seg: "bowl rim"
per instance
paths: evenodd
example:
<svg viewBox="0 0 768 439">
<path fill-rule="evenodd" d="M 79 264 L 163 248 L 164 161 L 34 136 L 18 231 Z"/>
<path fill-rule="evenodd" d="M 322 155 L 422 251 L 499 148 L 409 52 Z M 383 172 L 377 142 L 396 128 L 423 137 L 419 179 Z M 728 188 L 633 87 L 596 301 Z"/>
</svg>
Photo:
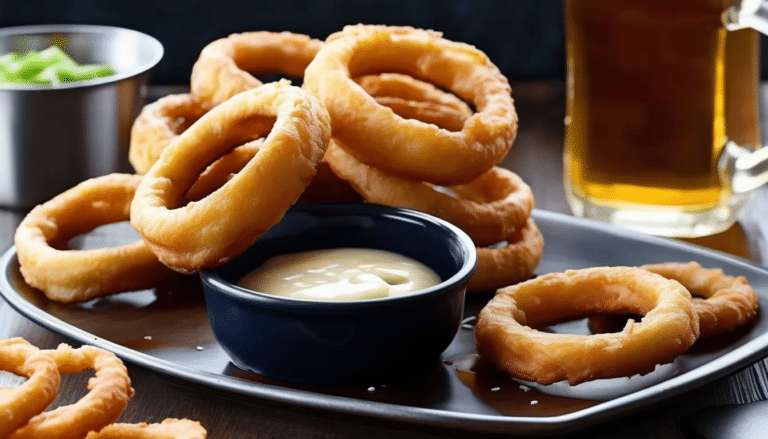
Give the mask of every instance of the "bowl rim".
<svg viewBox="0 0 768 439">
<path fill-rule="evenodd" d="M 88 24 L 41 24 L 37 25 L 28 25 L 0 28 L 0 37 L 19 35 L 42 35 L 60 33 L 72 34 L 77 33 L 83 33 L 102 34 L 110 32 L 127 33 L 136 35 L 142 39 L 144 45 L 150 46 L 153 52 L 153 57 L 148 61 L 122 73 L 113 75 L 51 86 L 46 84 L 0 83 L 0 90 L 19 91 L 31 91 L 48 90 L 52 91 L 69 89 L 82 88 L 115 83 L 145 73 L 157 65 L 164 55 L 164 48 L 161 42 L 151 35 L 132 29 L 116 26 Z"/>
<path fill-rule="evenodd" d="M 220 277 L 216 268 L 202 270 L 199 274 L 202 281 L 218 293 L 247 304 L 285 310 L 289 309 L 293 312 L 327 313 L 357 311 L 370 308 L 381 309 L 392 307 L 399 307 L 417 302 L 431 300 L 433 296 L 439 296 L 451 293 L 453 289 L 449 286 L 464 284 L 464 288 L 477 266 L 477 249 L 473 241 L 463 230 L 449 222 L 435 216 L 414 210 L 369 203 L 316 204 L 308 203 L 294 206 L 286 214 L 313 211 L 320 208 L 336 210 L 341 214 L 363 214 L 403 217 L 409 220 L 417 220 L 445 230 L 456 237 L 466 255 L 464 263 L 454 275 L 431 287 L 409 294 L 372 299 L 349 301 L 322 301 L 299 299 L 256 292 L 229 282 Z"/>
</svg>

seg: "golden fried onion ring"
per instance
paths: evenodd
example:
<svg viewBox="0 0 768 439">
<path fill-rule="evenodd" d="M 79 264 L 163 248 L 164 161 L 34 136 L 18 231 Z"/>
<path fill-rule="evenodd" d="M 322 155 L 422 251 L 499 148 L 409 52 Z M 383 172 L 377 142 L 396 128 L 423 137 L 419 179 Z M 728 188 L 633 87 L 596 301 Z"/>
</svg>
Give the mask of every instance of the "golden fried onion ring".
<svg viewBox="0 0 768 439">
<path fill-rule="evenodd" d="M 698 317 L 692 305 L 688 291 L 677 282 L 635 267 L 597 267 L 547 274 L 497 291 L 496 296 L 480 311 L 475 328 L 477 352 L 513 377 L 545 384 L 566 380 L 573 385 L 589 380 L 629 376 L 652 372 L 656 365 L 671 362 L 695 342 L 699 333 Z M 547 333 L 536 329 L 594 313 L 629 313 L 645 315 L 640 322 L 629 325 L 620 333 L 585 335 Z"/>
<path fill-rule="evenodd" d="M 674 262 L 642 265 L 641 268 L 681 283 L 692 295 L 694 307 L 699 317 L 701 338 L 713 336 L 731 331 L 746 324 L 757 316 L 759 304 L 758 296 L 745 277 L 725 275 L 721 268 L 704 268 L 697 262 L 692 261 L 685 263 Z M 624 325 L 627 319 L 611 315 L 602 316 L 598 315 L 589 317 L 589 329 L 595 333 L 611 332 L 619 325 Z"/>
<path fill-rule="evenodd" d="M 343 31 L 328 38 L 305 72 L 304 87 L 319 96 L 331 115 L 334 137 L 359 160 L 367 164 L 410 179 L 445 185 L 466 183 L 478 177 L 503 159 L 512 146 L 517 130 L 517 118 L 508 81 L 484 53 L 471 46 L 446 40 L 435 33 L 407 27 L 365 26 L 346 26 Z M 381 72 L 398 72 L 428 81 L 453 92 L 461 99 L 473 103 L 478 112 L 468 118 L 459 132 L 451 131 L 414 119 L 405 119 L 379 103 L 350 78 Z"/>
<path fill-rule="evenodd" d="M 381 73 L 357 77 L 353 80 L 362 87 L 370 96 L 385 98 L 397 98 L 404 101 L 408 101 L 438 104 L 443 107 L 469 116 L 474 112 L 465 102 L 454 95 L 443 91 L 428 82 L 422 81 L 407 75 L 395 73 Z"/>
<path fill-rule="evenodd" d="M 532 218 L 529 218 L 524 226 L 512 234 L 503 242 L 493 246 L 477 248 L 478 264 L 475 272 L 470 279 L 467 286 L 467 292 L 471 293 L 480 292 L 492 292 L 500 288 L 512 285 L 530 279 L 539 263 L 543 253 L 544 243 L 543 236 Z"/>
<path fill-rule="evenodd" d="M 171 273 L 146 246 L 142 240 L 118 247 L 87 250 L 64 250 L 68 240 L 101 225 L 129 220 L 129 210 L 135 191 L 141 180 L 140 176 L 124 174 L 111 174 L 84 181 L 31 210 L 16 230 L 15 241 L 21 274 L 29 285 L 40 290 L 51 300 L 66 303 L 80 302 L 119 292 L 139 290 L 152 287 Z"/>
<path fill-rule="evenodd" d="M 0 369 L 28 379 L 16 388 L 0 388 L 0 438 L 6 438 L 16 429 L 25 425 L 32 418 L 46 409 L 55 399 L 60 381 L 60 375 L 56 362 L 51 356 L 20 338 L 0 340 Z"/>
<path fill-rule="evenodd" d="M 464 124 L 471 114 L 467 114 L 439 104 L 428 102 L 405 100 L 401 98 L 384 96 L 386 97 L 374 97 L 377 103 L 390 109 L 399 116 L 406 119 L 413 119 L 421 121 L 425 123 L 432 124 L 440 128 L 451 131 L 460 131 Z"/>
<path fill-rule="evenodd" d="M 408 119 L 416 119 L 423 122 L 433 124 L 441 128 L 451 131 L 461 131 L 465 121 L 473 114 L 472 109 L 463 101 L 451 93 L 444 92 L 430 83 L 413 78 L 407 75 L 392 73 L 383 73 L 376 75 L 367 75 L 353 79 L 359 85 L 381 105 L 392 109 L 398 116 Z"/>
<path fill-rule="evenodd" d="M 262 82 L 252 75 L 280 72 L 295 78 L 302 78 L 306 67 L 325 43 L 305 35 L 286 32 L 257 31 L 234 34 L 214 41 L 204 47 L 192 68 L 191 81 L 191 94 L 194 100 L 209 108 L 222 103 L 237 93 L 260 86 Z"/>
<path fill-rule="evenodd" d="M 125 423 L 117 423 L 109 425 L 97 432 L 93 431 L 88 434 L 84 439 L 205 439 L 207 436 L 207 432 L 203 426 L 198 422 L 187 419 L 182 419 L 168 418 L 159 423 L 150 424 L 146 423 L 131 424 Z"/>
<path fill-rule="evenodd" d="M 129 161 L 138 174 L 145 174 L 156 161 L 165 147 L 176 137 L 207 112 L 207 108 L 192 99 L 189 94 L 173 94 L 162 97 L 156 101 L 148 104 L 144 107 L 132 125 L 129 152 Z"/>
<path fill-rule="evenodd" d="M 145 106 L 133 125 L 129 156 L 134 169 L 140 174 L 145 174 L 157 160 L 164 148 L 208 111 L 190 99 L 188 94 L 169 95 Z M 264 139 L 256 139 L 234 149 L 209 166 L 190 189 L 185 198 L 189 201 L 198 201 L 211 193 L 220 187 L 247 164 L 258 151 Z M 341 202 L 360 201 L 346 182 L 335 176 L 325 162 L 319 162 L 317 174 L 300 198 L 299 202 Z"/>
<path fill-rule="evenodd" d="M 361 162 L 333 142 L 327 150 L 325 159 L 337 175 L 346 180 L 369 202 L 417 210 L 445 219 L 465 231 L 478 246 L 486 246 L 505 240 L 517 230 L 525 226 L 534 206 L 534 196 L 529 186 L 516 174 L 503 168 L 493 167 L 475 180 L 464 185 L 449 186 L 447 189 L 455 194 L 448 193 L 428 183 L 400 178 Z"/>
<path fill-rule="evenodd" d="M 327 112 L 315 97 L 284 80 L 240 93 L 208 112 L 170 144 L 142 180 L 136 192 L 131 209 L 131 223 L 162 262 L 181 273 L 193 273 L 205 267 L 218 266 L 246 249 L 254 240 L 278 221 L 306 188 L 326 150 L 330 137 L 330 121 Z M 268 119 L 275 120 L 260 150 L 241 171 L 220 188 L 200 201 L 182 205 L 182 198 L 208 164 L 230 150 L 233 144 L 265 136 L 264 123 Z"/>
<path fill-rule="evenodd" d="M 56 350 L 45 351 L 53 357 L 60 373 L 75 373 L 91 368 L 95 370 L 95 377 L 88 381 L 89 393 L 73 404 L 59 407 L 50 411 L 43 412 L 31 418 L 27 424 L 9 436 L 9 439 L 40 439 L 68 437 L 85 437 L 89 431 L 98 430 L 118 419 L 134 394 L 126 368 L 121 360 L 110 352 L 91 346 L 83 346 L 76 349 L 62 343 Z M 61 435 L 66 431 L 66 436 Z"/>
<path fill-rule="evenodd" d="M 157 160 L 165 147 L 208 111 L 188 99 L 190 95 L 169 95 L 145 107 L 133 125 L 130 149 L 130 160 L 138 174 L 145 174 Z M 258 151 L 264 139 L 257 139 L 237 147 L 206 168 L 184 198 L 188 201 L 198 201 L 211 193 L 220 187 L 247 164 Z M 315 176 L 300 198 L 298 202 L 345 202 L 360 201 L 360 197 L 349 187 L 348 183 L 336 177 L 325 162 L 320 162 Z"/>
</svg>

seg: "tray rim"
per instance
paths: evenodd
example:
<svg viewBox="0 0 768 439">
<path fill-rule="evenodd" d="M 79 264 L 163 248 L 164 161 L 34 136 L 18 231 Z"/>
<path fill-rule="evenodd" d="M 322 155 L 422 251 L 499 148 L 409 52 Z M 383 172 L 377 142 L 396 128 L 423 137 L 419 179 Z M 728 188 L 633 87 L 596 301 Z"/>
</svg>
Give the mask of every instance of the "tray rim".
<svg viewBox="0 0 768 439">
<path fill-rule="evenodd" d="M 611 420 L 710 383 L 720 378 L 737 372 L 764 358 L 768 352 L 768 333 L 761 334 L 739 347 L 690 371 L 620 397 L 568 414 L 545 417 L 530 417 L 468 413 L 424 407 L 416 407 L 328 394 L 264 383 L 209 372 L 153 356 L 93 335 L 44 311 L 24 299 L 10 284 L 7 273 L 13 263 L 17 261 L 15 246 L 11 246 L 0 257 L 0 296 L 13 309 L 40 326 L 71 340 L 109 350 L 125 361 L 168 377 L 235 395 L 282 403 L 297 407 L 305 407 L 373 419 L 459 431 L 483 433 L 497 433 L 501 430 L 507 434 L 561 434 Z M 654 236 L 560 213 L 534 209 L 532 217 L 535 221 L 561 224 L 619 238 L 672 248 L 692 254 L 723 259 L 768 278 L 768 269 L 743 258 L 678 240 Z"/>
</svg>

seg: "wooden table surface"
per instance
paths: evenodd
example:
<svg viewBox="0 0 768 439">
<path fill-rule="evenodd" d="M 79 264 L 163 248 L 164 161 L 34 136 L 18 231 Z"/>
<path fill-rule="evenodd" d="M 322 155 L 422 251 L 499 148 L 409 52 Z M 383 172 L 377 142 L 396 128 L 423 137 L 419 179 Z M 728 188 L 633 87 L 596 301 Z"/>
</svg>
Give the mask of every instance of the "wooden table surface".
<svg viewBox="0 0 768 439">
<path fill-rule="evenodd" d="M 362 438 L 408 437 L 419 438 L 462 436 L 459 432 L 421 428 L 389 422 L 380 422 L 299 408 L 257 400 L 245 401 L 219 396 L 203 388 L 185 384 L 129 363 L 129 371 L 136 394 L 121 418 L 124 422 L 157 422 L 168 417 L 185 417 L 198 420 L 209 430 L 208 438 Z M 519 135 L 512 150 L 502 164 L 520 174 L 534 191 L 537 209 L 570 214 L 564 195 L 562 180 L 562 159 L 564 104 L 564 87 L 561 81 L 513 83 L 514 96 L 520 119 Z M 766 364 L 762 360 L 744 370 L 636 413 L 575 433 L 582 437 L 640 437 L 673 438 L 686 437 L 680 427 L 682 419 L 695 419 L 700 410 L 723 405 L 749 403 L 766 399 L 768 385 Z M 687 241 L 726 252 L 764 266 L 768 265 L 768 187 L 758 190 L 737 225 L 719 235 Z M 66 340 L 20 315 L 0 298 L 0 339 L 20 336 L 41 347 L 52 348 Z M 14 231 L 26 212 L 0 209 L 0 249 L 6 249 L 12 245 Z M 84 394 L 87 375 L 78 374 L 64 379 L 56 405 L 72 403 Z M 20 381 L 9 374 L 0 372 L 0 387 Z"/>
</svg>

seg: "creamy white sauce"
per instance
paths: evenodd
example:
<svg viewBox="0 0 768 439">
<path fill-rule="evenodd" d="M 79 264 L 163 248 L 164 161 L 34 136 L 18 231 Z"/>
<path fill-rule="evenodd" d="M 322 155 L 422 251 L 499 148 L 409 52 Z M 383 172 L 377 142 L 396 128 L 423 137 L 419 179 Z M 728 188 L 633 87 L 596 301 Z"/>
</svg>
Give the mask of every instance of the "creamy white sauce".
<svg viewBox="0 0 768 439">
<path fill-rule="evenodd" d="M 376 249 L 354 248 L 335 248 L 318 250 L 275 256 L 245 275 L 237 284 L 242 287 L 261 293 L 307 300 L 330 301 L 344 301 L 363 300 L 404 295 L 430 287 L 442 282 L 436 272 L 422 263 L 411 258 L 392 252 Z"/>
</svg>

